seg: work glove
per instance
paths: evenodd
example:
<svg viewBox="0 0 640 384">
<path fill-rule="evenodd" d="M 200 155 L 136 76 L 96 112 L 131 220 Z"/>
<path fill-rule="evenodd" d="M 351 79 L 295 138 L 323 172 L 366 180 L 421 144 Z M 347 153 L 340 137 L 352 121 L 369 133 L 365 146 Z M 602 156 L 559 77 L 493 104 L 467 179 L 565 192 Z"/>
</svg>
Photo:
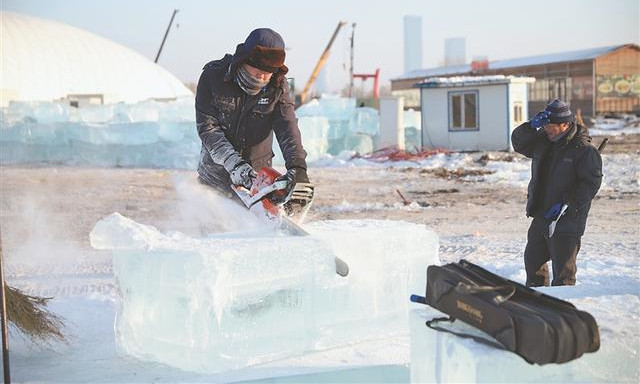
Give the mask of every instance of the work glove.
<svg viewBox="0 0 640 384">
<path fill-rule="evenodd" d="M 550 121 L 549 117 L 551 113 L 552 112 L 545 110 L 539 112 L 531 119 L 529 123 L 531 127 L 537 131 L 538 131 L 544 127 L 545 125 L 550 123 Z"/>
<path fill-rule="evenodd" d="M 229 174 L 233 185 L 242 186 L 250 190 L 257 175 L 255 171 L 247 162 L 241 162 L 233 168 Z"/>
<path fill-rule="evenodd" d="M 287 181 L 287 184 L 285 188 L 286 194 L 280 197 L 275 197 L 272 199 L 276 204 L 280 204 L 288 201 L 292 194 L 297 183 L 310 183 L 305 169 L 299 168 L 291 168 L 283 175 L 277 178 L 276 181 Z"/>
<path fill-rule="evenodd" d="M 556 220 L 561 212 L 562 208 L 564 204 L 563 202 L 560 202 L 555 204 L 545 213 L 544 218 L 552 221 Z"/>
</svg>

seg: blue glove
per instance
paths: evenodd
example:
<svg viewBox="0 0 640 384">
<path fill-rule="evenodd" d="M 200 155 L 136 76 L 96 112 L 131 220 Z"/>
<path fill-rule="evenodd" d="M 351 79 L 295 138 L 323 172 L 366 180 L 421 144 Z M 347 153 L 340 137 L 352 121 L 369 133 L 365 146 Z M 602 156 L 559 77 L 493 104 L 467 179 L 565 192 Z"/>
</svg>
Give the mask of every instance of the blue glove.
<svg viewBox="0 0 640 384">
<path fill-rule="evenodd" d="M 563 204 L 565 203 L 560 202 L 555 204 L 545 213 L 544 218 L 551 221 L 556 220 L 561 212 Z"/>
<path fill-rule="evenodd" d="M 545 110 L 539 112 L 533 117 L 529 123 L 532 128 L 538 131 L 539 130 L 545 126 L 543 125 L 549 124 L 550 122 L 549 115 L 550 117 L 551 113 L 552 112 Z"/>
</svg>

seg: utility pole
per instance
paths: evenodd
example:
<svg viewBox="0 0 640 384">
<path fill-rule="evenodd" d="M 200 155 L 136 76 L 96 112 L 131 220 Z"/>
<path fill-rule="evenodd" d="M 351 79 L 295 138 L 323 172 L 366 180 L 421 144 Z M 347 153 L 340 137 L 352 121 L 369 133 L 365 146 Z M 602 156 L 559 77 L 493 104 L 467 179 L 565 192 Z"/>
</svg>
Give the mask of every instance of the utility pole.
<svg viewBox="0 0 640 384">
<path fill-rule="evenodd" d="M 354 35 L 356 24 L 357 23 L 352 23 L 352 32 L 350 40 L 350 66 L 349 77 L 350 79 L 348 96 L 351 98 L 353 94 L 354 82 L 354 76 L 353 78 L 354 70 Z"/>
<path fill-rule="evenodd" d="M 157 53 L 154 63 L 157 63 L 159 59 L 161 53 L 166 40 L 175 16 L 176 14 L 179 10 L 178 9 L 174 9 L 174 10 L 164 36 L 160 47 Z"/>
<path fill-rule="evenodd" d="M 1 313 L 1 319 L 0 317 L 2 336 L 2 347 L 4 378 L 4 384 L 11 384 L 10 373 L 9 353 L 8 338 L 8 326 L 7 328 L 8 316 L 6 302 L 6 286 L 4 276 L 1 231 L 0 232 L 0 291 Z"/>
</svg>

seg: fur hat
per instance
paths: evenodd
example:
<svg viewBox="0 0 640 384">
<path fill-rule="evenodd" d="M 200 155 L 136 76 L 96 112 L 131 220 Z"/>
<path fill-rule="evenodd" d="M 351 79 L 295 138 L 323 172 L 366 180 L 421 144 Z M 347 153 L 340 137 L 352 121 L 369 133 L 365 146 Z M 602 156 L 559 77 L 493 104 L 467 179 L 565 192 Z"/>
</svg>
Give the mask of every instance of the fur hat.
<svg viewBox="0 0 640 384">
<path fill-rule="evenodd" d="M 238 45 L 233 60 L 236 65 L 246 63 L 259 69 L 273 73 L 278 72 L 283 75 L 287 73 L 288 69 L 284 64 L 286 54 L 284 41 L 278 33 L 268 28 L 259 28 L 252 31 L 246 39 L 244 43 Z"/>
</svg>

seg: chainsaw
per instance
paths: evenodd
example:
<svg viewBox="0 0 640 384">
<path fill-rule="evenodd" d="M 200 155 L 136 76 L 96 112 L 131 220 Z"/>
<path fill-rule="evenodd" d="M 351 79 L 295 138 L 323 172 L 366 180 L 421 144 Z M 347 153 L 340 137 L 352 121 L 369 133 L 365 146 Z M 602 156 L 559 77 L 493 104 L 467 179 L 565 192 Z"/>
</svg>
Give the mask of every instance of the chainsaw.
<svg viewBox="0 0 640 384">
<path fill-rule="evenodd" d="M 251 189 L 236 185 L 231 186 L 233 190 L 247 208 L 257 216 L 266 220 L 270 223 L 274 223 L 279 230 L 286 234 L 294 236 L 306 236 L 310 235 L 300 225 L 306 216 L 313 200 L 315 186 L 310 183 L 297 183 L 292 191 L 287 191 L 287 180 L 277 180 L 282 175 L 271 167 L 263 167 L 257 174 Z M 341 259 L 335 256 L 336 273 L 343 277 L 349 274 L 349 266 Z"/>
</svg>

